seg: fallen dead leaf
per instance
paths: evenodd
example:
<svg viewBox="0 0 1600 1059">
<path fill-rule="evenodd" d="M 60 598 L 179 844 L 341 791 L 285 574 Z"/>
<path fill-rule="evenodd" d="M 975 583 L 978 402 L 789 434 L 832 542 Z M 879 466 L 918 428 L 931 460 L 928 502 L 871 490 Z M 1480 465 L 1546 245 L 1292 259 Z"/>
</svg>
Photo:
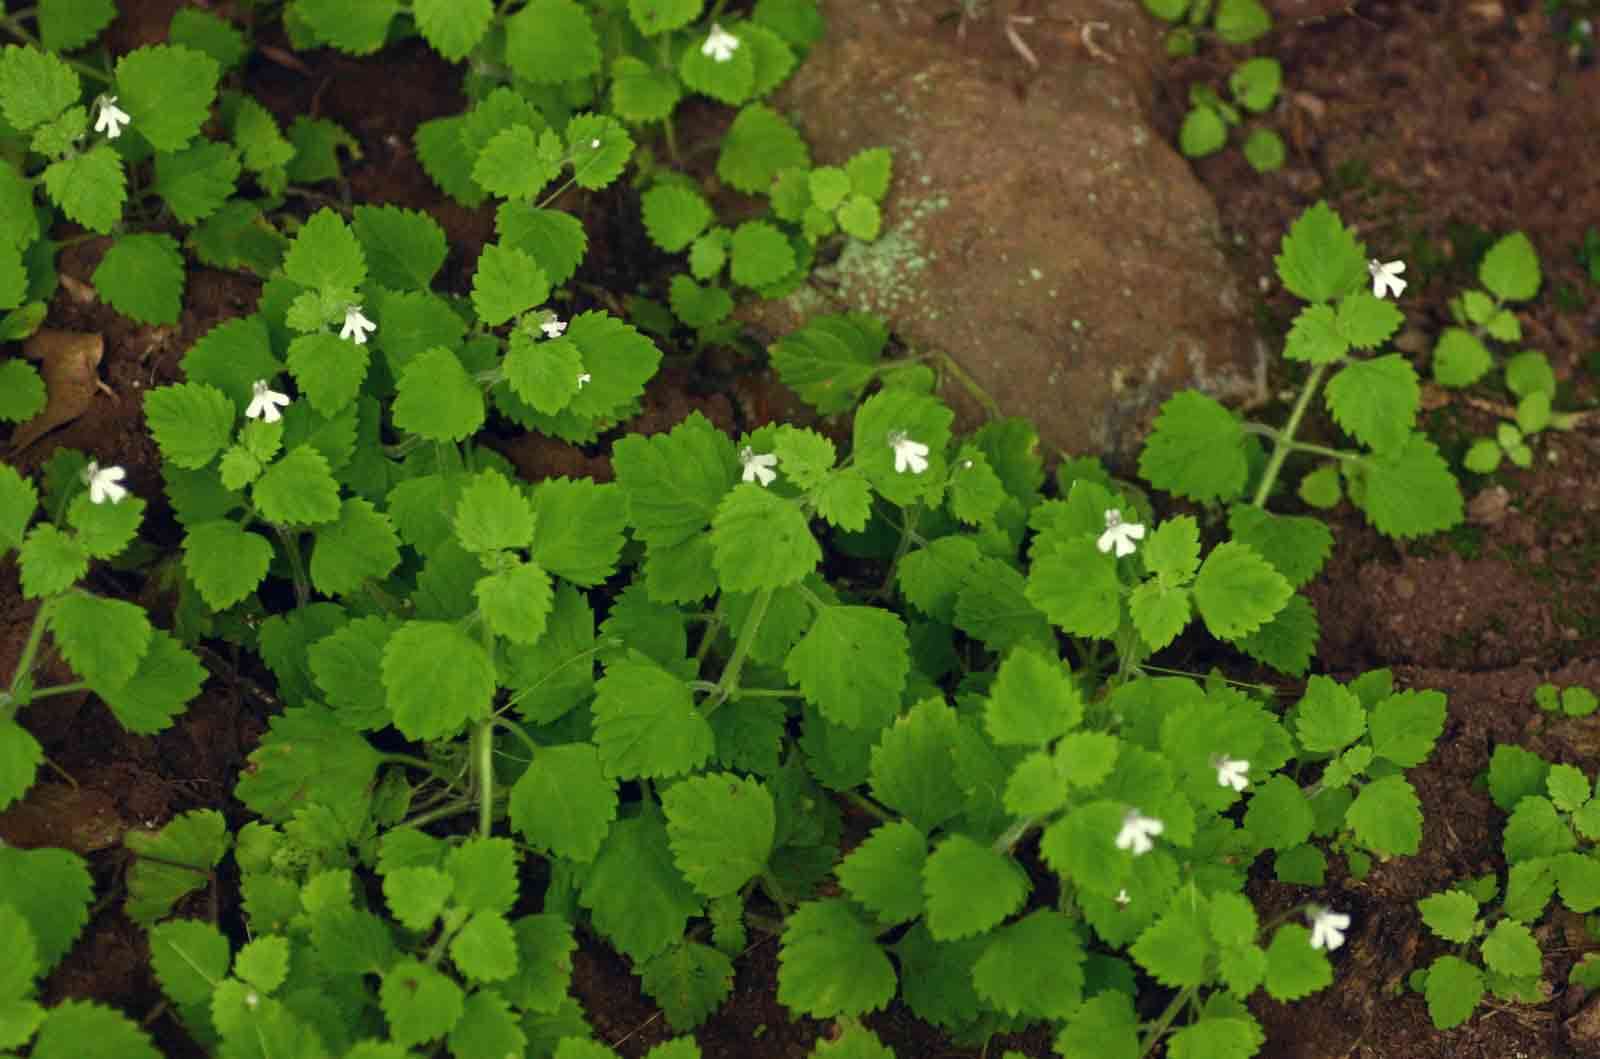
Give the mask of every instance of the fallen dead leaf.
<svg viewBox="0 0 1600 1059">
<path fill-rule="evenodd" d="M 13 455 L 19 453 L 49 432 L 76 419 L 90 408 L 96 389 L 109 391 L 99 379 L 98 368 L 104 354 L 104 340 L 101 334 L 48 330 L 41 330 L 27 340 L 23 348 L 24 357 L 41 362 L 41 371 L 47 390 L 47 405 L 40 413 L 18 427 L 12 437 L 11 450 Z"/>
</svg>

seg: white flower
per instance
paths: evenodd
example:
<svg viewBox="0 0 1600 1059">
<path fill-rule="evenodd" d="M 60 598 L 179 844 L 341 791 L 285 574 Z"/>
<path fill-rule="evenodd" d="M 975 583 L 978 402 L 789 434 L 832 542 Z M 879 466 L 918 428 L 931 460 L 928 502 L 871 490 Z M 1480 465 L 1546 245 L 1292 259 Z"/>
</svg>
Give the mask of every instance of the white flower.
<svg viewBox="0 0 1600 1059">
<path fill-rule="evenodd" d="M 347 306 L 342 328 L 339 337 L 344 340 L 352 340 L 357 344 L 366 344 L 368 332 L 376 331 L 377 325 L 365 317 L 360 306 Z"/>
<path fill-rule="evenodd" d="M 1147 529 L 1144 525 L 1136 523 L 1124 523 L 1119 510 L 1106 510 L 1104 514 L 1106 530 L 1097 540 L 1098 550 L 1102 553 L 1109 553 L 1114 547 L 1117 558 L 1132 554 L 1135 550 L 1135 542 L 1144 538 Z"/>
<path fill-rule="evenodd" d="M 1311 946 L 1315 949 L 1324 949 L 1330 952 L 1340 947 L 1344 943 L 1345 937 L 1344 931 L 1349 927 L 1351 920 L 1349 915 L 1337 913 L 1327 908 L 1319 906 L 1313 906 L 1307 911 L 1311 918 L 1312 928 Z"/>
<path fill-rule="evenodd" d="M 128 490 L 119 483 L 125 478 L 125 470 L 117 466 L 100 467 L 97 462 L 91 461 L 83 470 L 83 479 L 89 485 L 91 502 L 98 505 L 108 501 L 114 504 L 118 503 L 127 496 Z"/>
<path fill-rule="evenodd" d="M 547 313 L 539 326 L 545 337 L 553 339 L 561 336 L 567 328 L 567 323 L 561 320 L 553 313 Z"/>
<path fill-rule="evenodd" d="M 593 138 L 590 142 L 590 149 L 599 149 L 601 145 L 601 140 L 598 138 Z"/>
<path fill-rule="evenodd" d="M 123 126 L 131 124 L 131 116 L 116 106 L 117 95 L 100 96 L 96 101 L 97 113 L 94 131 L 98 133 L 104 133 L 108 139 L 114 140 L 122 134 Z"/>
<path fill-rule="evenodd" d="M 1249 760 L 1232 759 L 1219 755 L 1211 760 L 1217 771 L 1217 781 L 1220 786 L 1231 787 L 1237 792 L 1242 792 L 1249 783 L 1246 774 L 1249 768 Z"/>
<path fill-rule="evenodd" d="M 719 24 L 713 23 L 709 34 L 701 48 L 701 53 L 719 63 L 728 62 L 741 44 L 737 37 L 721 28 Z"/>
<path fill-rule="evenodd" d="M 742 449 L 739 457 L 743 468 L 742 481 L 746 483 L 757 480 L 764 487 L 769 486 L 776 477 L 776 473 L 773 469 L 779 460 L 775 453 L 756 454 L 751 447 L 747 446 Z"/>
<path fill-rule="evenodd" d="M 1393 295 L 1397 298 L 1401 295 L 1408 283 L 1398 276 L 1406 270 L 1405 262 L 1397 260 L 1382 264 L 1375 258 L 1368 261 L 1368 271 L 1373 283 L 1373 295 L 1383 299 L 1386 289 L 1392 290 Z"/>
<path fill-rule="evenodd" d="M 1114 899 L 1115 903 L 1124 908 L 1132 900 L 1125 889 L 1119 889 L 1119 892 Z"/>
<path fill-rule="evenodd" d="M 1164 831 L 1164 823 L 1158 819 L 1144 816 L 1136 809 L 1130 809 L 1125 816 L 1116 840 L 1116 848 L 1126 850 L 1131 849 L 1135 857 L 1148 852 L 1154 847 L 1151 839 Z"/>
<path fill-rule="evenodd" d="M 281 419 L 280 407 L 287 407 L 291 399 L 285 394 L 271 390 L 265 380 L 257 380 L 252 386 L 252 399 L 246 411 L 247 418 L 253 419 L 262 418 L 268 423 L 275 423 Z"/>
<path fill-rule="evenodd" d="M 930 451 L 928 446 L 908 438 L 904 431 L 893 431 L 888 435 L 887 442 L 895 451 L 895 472 L 904 473 L 908 470 L 914 474 L 920 474 L 928 468 L 927 457 Z"/>
<path fill-rule="evenodd" d="M 581 391 L 582 387 L 592 381 L 592 375 L 588 372 L 583 372 L 578 375 L 577 380 L 578 387 Z"/>
</svg>

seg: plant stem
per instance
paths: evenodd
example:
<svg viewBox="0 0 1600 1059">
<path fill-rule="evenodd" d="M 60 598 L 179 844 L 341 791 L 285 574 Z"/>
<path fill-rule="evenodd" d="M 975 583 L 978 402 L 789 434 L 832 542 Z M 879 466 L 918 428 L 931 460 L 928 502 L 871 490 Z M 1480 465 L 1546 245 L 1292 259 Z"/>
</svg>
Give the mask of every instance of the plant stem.
<svg viewBox="0 0 1600 1059">
<path fill-rule="evenodd" d="M 1325 373 L 1328 365 L 1317 363 L 1307 379 L 1286 423 L 1275 439 L 1273 451 L 1251 503 L 1258 508 L 1264 508 L 1266 499 L 1293 445 L 1294 436 Z"/>
<path fill-rule="evenodd" d="M 299 548 L 298 537 L 286 528 L 276 523 L 269 523 L 282 544 L 289 564 L 294 585 L 297 607 L 303 609 L 309 602 L 311 589 Z"/>
<path fill-rule="evenodd" d="M 474 771 L 478 797 L 478 829 L 481 837 L 487 838 L 491 836 L 493 821 L 494 787 L 493 776 L 493 735 L 494 721 L 487 717 L 475 727 L 472 737 Z"/>
<path fill-rule="evenodd" d="M 1016 821 L 1001 834 L 994 842 L 991 847 L 994 852 L 1003 854 L 1008 853 L 1039 820 L 1037 816 L 1030 816 Z"/>
<path fill-rule="evenodd" d="M 895 819 L 893 815 L 873 801 L 853 791 L 841 791 L 838 795 L 850 805 L 882 822 L 889 822 Z"/>
<path fill-rule="evenodd" d="M 54 600 L 45 600 L 39 607 L 6 693 L 4 701 L 0 701 L 0 720 L 9 720 L 18 707 L 31 700 L 34 693 L 24 696 L 22 689 L 31 672 L 48 618 L 53 609 Z"/>
<path fill-rule="evenodd" d="M 744 663 L 769 607 L 774 593 L 773 589 L 768 588 L 758 591 L 728 662 L 714 692 L 708 698 L 705 711 L 708 716 L 739 691 L 739 680 Z"/>
<path fill-rule="evenodd" d="M 1191 1000 L 1196 988 L 1191 986 L 1183 989 L 1169 1004 L 1156 1021 L 1146 1036 L 1140 1051 L 1140 1059 L 1151 1055 L 1154 1048 L 1183 1007 Z"/>
<path fill-rule="evenodd" d="M 884 580 L 878 591 L 879 596 L 887 596 L 893 584 L 899 564 L 910 549 L 921 512 L 921 506 L 917 505 L 906 510 L 900 537 L 893 556 L 886 572 Z"/>
<path fill-rule="evenodd" d="M 1313 443 L 1284 439 L 1280 431 L 1265 424 L 1247 421 L 1242 427 L 1244 432 L 1259 435 L 1275 442 L 1282 440 L 1292 451 L 1314 454 L 1341 460 L 1359 458 L 1360 453 L 1350 450 L 1341 450 Z"/>
</svg>

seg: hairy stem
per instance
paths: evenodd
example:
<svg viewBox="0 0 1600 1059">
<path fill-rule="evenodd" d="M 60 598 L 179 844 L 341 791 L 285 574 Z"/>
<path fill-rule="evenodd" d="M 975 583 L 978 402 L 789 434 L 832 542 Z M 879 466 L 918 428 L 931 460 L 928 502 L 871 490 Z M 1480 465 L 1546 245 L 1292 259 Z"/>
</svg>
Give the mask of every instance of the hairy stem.
<svg viewBox="0 0 1600 1059">
<path fill-rule="evenodd" d="M 1273 451 L 1251 503 L 1258 508 L 1264 508 L 1266 499 L 1289 453 L 1294 446 L 1294 436 L 1326 371 L 1328 364 L 1316 364 L 1308 377 L 1285 425 L 1275 438 Z"/>
<path fill-rule="evenodd" d="M 775 592 L 770 588 L 761 590 L 757 593 L 735 646 L 716 688 L 707 701 L 706 711 L 707 717 L 739 691 L 739 681 L 743 666 L 755 637 L 758 633 Z"/>
</svg>

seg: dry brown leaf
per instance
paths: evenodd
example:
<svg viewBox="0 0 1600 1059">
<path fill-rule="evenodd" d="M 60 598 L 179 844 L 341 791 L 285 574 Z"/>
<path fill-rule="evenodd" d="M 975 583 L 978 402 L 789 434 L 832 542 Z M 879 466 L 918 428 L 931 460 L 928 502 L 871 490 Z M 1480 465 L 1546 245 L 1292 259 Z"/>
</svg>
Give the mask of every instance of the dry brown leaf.
<svg viewBox="0 0 1600 1059">
<path fill-rule="evenodd" d="M 41 363 L 41 371 L 47 390 L 47 405 L 38 415 L 18 426 L 12 438 L 12 454 L 19 453 L 49 432 L 76 419 L 90 408 L 96 389 L 105 389 L 98 376 L 98 368 L 104 353 L 104 340 L 101 334 L 48 330 L 41 330 L 24 342 L 23 355 Z"/>
</svg>

